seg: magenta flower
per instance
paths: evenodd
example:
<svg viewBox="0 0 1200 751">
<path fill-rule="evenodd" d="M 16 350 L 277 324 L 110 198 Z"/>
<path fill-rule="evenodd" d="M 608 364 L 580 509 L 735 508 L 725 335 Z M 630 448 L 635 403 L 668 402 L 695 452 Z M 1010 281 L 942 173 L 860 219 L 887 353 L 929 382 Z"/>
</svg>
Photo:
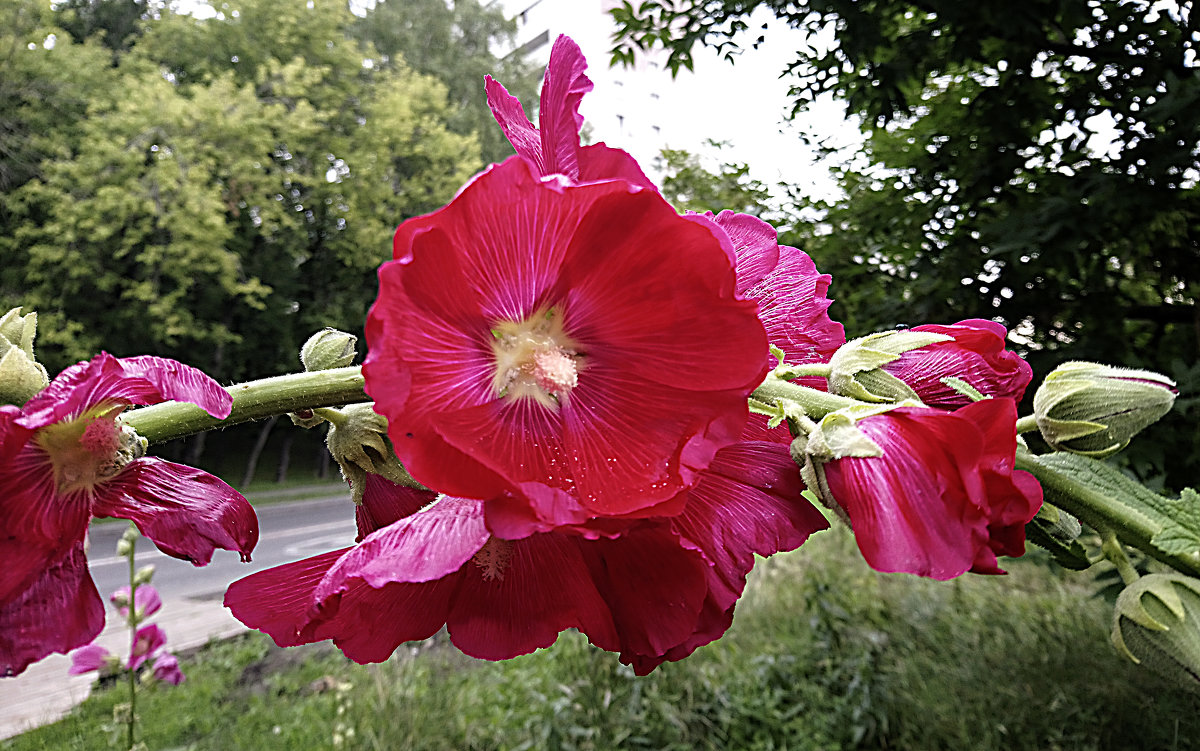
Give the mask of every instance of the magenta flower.
<svg viewBox="0 0 1200 751">
<path fill-rule="evenodd" d="M 1030 473 L 1014 470 L 1016 407 L 1012 399 L 990 399 L 967 405 L 953 412 L 923 407 L 900 407 L 858 420 L 854 425 L 883 452 L 875 457 L 848 456 L 821 464 L 830 497 L 847 516 L 864 559 L 877 571 L 904 572 L 945 580 L 969 571 L 992 574 L 1004 573 L 997 565 L 997 555 L 1018 557 L 1024 553 L 1025 527 L 1042 505 L 1042 488 Z"/>
<path fill-rule="evenodd" d="M 544 79 L 539 110 L 539 129 L 529 121 L 520 102 L 490 76 L 484 76 L 488 103 L 497 121 L 519 155 L 535 165 L 540 175 L 561 174 L 575 183 L 614 179 L 656 190 L 633 158 L 626 152 L 608 147 L 602 143 L 581 147 L 579 133 L 584 120 L 578 111 L 581 98 L 594 87 L 584 73 L 587 64 L 577 44 L 565 35 L 560 35 L 554 43 Z"/>
<path fill-rule="evenodd" d="M 162 607 L 162 600 L 156 589 L 148 583 L 138 586 L 134 597 L 135 613 L 139 620 L 157 612 Z M 110 596 L 110 600 L 117 608 L 121 616 L 127 618 L 129 614 L 129 601 L 130 585 L 124 585 L 118 589 Z"/>
<path fill-rule="evenodd" d="M 970 319 L 951 325 L 927 324 L 913 327 L 913 331 L 937 333 L 953 337 L 953 341 L 941 342 L 903 353 L 895 360 L 883 366 L 883 370 L 905 382 L 929 406 L 952 409 L 971 403 L 972 399 L 944 384 L 941 380 L 952 376 L 964 381 L 986 396 L 1020 400 L 1032 379 L 1032 367 L 1018 355 L 1005 348 L 1007 330 L 1000 324 L 988 320 Z"/>
<path fill-rule="evenodd" d="M 0 406 L 0 675 L 14 675 L 51 652 L 66 652 L 92 640 L 104 625 L 103 605 L 85 565 L 84 536 L 91 516 L 113 516 L 129 519 L 165 553 L 204 566 L 215 548 L 238 550 L 246 561 L 258 538 L 257 520 L 248 502 L 221 480 L 200 470 L 141 455 L 140 441 L 118 421 L 127 406 L 176 399 L 193 402 L 210 414 L 222 418 L 230 412 L 230 397 L 217 383 L 196 369 L 158 357 L 115 358 L 105 353 L 67 369 L 22 408 Z"/>
<path fill-rule="evenodd" d="M 797 548 L 811 533 L 827 526 L 821 514 L 801 500 L 798 474 L 785 448 L 765 442 L 726 447 L 687 495 L 685 510 L 677 517 L 628 521 L 618 536 L 590 539 L 569 529 L 535 534 L 516 540 L 504 540 L 487 531 L 483 502 L 449 497 L 367 535 L 360 545 L 259 572 L 232 584 L 224 602 L 243 623 L 269 633 L 281 647 L 329 639 L 358 663 L 386 660 L 401 643 L 428 638 L 446 625 L 454 645 L 469 655 L 486 659 L 505 659 L 553 644 L 561 630 L 577 628 L 599 647 L 616 652 L 642 674 L 666 660 L 678 660 L 726 631 L 755 556 Z"/>
<path fill-rule="evenodd" d="M 120 663 L 111 652 L 102 646 L 92 643 L 75 650 L 70 655 L 72 663 L 68 671 L 68 675 L 79 675 L 108 668 Z"/>
<path fill-rule="evenodd" d="M 154 660 L 152 667 L 153 674 L 156 679 L 174 685 L 178 685 L 183 682 L 186 678 L 179 666 L 178 660 L 174 655 L 167 652 L 161 652 Z"/>
<path fill-rule="evenodd" d="M 679 216 L 658 194 L 620 181 L 574 185 L 536 175 L 525 160 L 515 157 L 481 175 L 442 210 L 402 223 L 395 236 L 395 259 L 380 268 L 380 293 L 365 327 L 371 351 L 363 367 L 367 390 L 384 416 L 398 457 L 419 482 L 457 497 L 516 500 L 488 510 L 490 529 L 511 538 L 601 516 L 654 515 L 653 509 L 692 485 L 718 449 L 736 440 L 747 416 L 746 398 L 766 374 L 766 339 L 753 302 L 738 298 L 729 240 L 704 220 Z"/>
<path fill-rule="evenodd" d="M 130 670 L 136 670 L 148 660 L 159 654 L 166 644 L 166 633 L 156 624 L 149 624 L 136 629 L 130 655 L 126 667 Z"/>
</svg>

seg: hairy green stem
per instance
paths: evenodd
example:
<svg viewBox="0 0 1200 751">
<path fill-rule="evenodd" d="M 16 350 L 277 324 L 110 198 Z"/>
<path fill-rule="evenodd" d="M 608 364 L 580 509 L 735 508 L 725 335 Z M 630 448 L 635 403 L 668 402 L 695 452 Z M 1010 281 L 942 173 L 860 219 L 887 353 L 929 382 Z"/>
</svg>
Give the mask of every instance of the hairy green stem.
<svg viewBox="0 0 1200 751">
<path fill-rule="evenodd" d="M 1031 415 L 1027 415 L 1018 419 L 1016 423 L 1016 430 L 1018 434 L 1021 434 L 1035 432 L 1039 430 L 1035 416 Z"/>
<path fill-rule="evenodd" d="M 768 405 L 774 405 L 778 399 L 786 399 L 799 404 L 810 418 L 818 421 L 828 413 L 846 407 L 862 403 L 857 400 L 833 394 L 786 381 L 773 374 L 768 374 L 767 379 L 751 394 L 752 406 L 755 401 Z"/>
<path fill-rule="evenodd" d="M 122 420 L 153 445 L 212 429 L 287 413 L 368 401 L 369 397 L 363 391 L 363 380 L 360 367 L 355 366 L 272 377 L 226 387 L 233 399 L 231 414 L 225 420 L 214 418 L 192 403 L 171 402 L 130 410 L 122 415 Z"/>
<path fill-rule="evenodd" d="M 1038 461 L 1037 457 L 1025 450 L 1017 450 L 1015 467 L 1032 474 L 1042 486 L 1047 500 L 1097 530 L 1110 530 L 1124 543 L 1132 546 L 1186 574 L 1200 577 L 1200 559 L 1194 555 L 1165 553 L 1149 542 L 1159 530 L 1144 517 L 1131 511 L 1128 507 L 1114 502 L 1103 493 L 1075 480 L 1067 474 Z"/>
<path fill-rule="evenodd" d="M 130 589 L 128 607 L 128 620 L 130 635 L 130 660 L 134 660 L 134 652 L 137 642 L 137 624 L 136 593 L 137 587 L 135 553 L 136 538 L 131 538 L 127 555 L 129 566 L 129 579 Z M 129 749 L 133 750 L 135 742 L 136 708 L 136 670 L 128 668 L 129 704 L 129 714 L 127 724 L 127 740 Z"/>
<path fill-rule="evenodd" d="M 1128 586 L 1138 580 L 1139 576 L 1123 546 L 1112 529 L 1105 528 L 1100 530 L 1102 541 L 1102 552 L 1106 559 L 1114 564 L 1124 583 Z"/>
</svg>

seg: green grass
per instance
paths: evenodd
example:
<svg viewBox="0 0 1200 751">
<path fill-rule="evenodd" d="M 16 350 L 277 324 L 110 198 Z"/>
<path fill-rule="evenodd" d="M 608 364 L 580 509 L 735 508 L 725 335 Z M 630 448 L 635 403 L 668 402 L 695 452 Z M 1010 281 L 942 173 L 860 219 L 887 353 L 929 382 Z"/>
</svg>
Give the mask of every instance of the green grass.
<svg viewBox="0 0 1200 751">
<path fill-rule="evenodd" d="M 138 701 L 148 749 L 419 749 L 712 749 L 818 751 L 849 749 L 1143 750 L 1200 748 L 1200 701 L 1119 658 L 1107 642 L 1109 612 L 1085 577 L 1060 575 L 1038 563 L 1016 562 L 1008 577 L 966 577 L 947 584 L 872 572 L 863 565 L 846 533 L 822 533 L 800 551 L 759 566 L 729 635 L 688 658 L 638 679 L 612 655 L 591 648 L 579 634 L 564 634 L 553 648 L 499 664 L 466 659 L 440 638 L 402 648 L 387 664 L 357 667 L 326 644 L 282 651 L 258 634 L 210 646 L 183 663 L 190 679 L 178 688 L 150 687 Z M 103 749 L 107 741 L 102 726 L 125 696 L 121 689 L 98 691 L 66 720 L 0 744 L 0 749 Z"/>
</svg>

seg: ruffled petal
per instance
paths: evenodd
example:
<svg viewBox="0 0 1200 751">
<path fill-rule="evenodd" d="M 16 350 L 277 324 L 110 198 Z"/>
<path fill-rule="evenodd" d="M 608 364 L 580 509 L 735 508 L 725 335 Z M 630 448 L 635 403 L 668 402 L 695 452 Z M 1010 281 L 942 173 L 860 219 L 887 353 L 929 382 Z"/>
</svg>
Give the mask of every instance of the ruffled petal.
<svg viewBox="0 0 1200 751">
<path fill-rule="evenodd" d="M 635 159 L 625 151 L 607 146 L 603 142 L 582 147 L 579 151 L 580 182 L 588 182 L 610 180 L 619 180 L 657 192 L 657 187 L 645 174 Z"/>
<path fill-rule="evenodd" d="M 319 601 L 344 588 L 346 579 L 359 578 L 377 589 L 389 583 L 419 583 L 441 578 L 459 569 L 484 546 L 490 536 L 484 524 L 482 502 L 443 497 L 433 505 L 371 534 L 342 557 L 317 589 L 316 596 Z"/>
<path fill-rule="evenodd" d="M 145 456 L 128 464 L 120 473 L 97 489 L 92 512 L 98 517 L 109 516 L 129 519 L 166 554 L 203 566 L 209 562 L 215 548 L 236 551 L 247 561 L 258 539 L 259 532 L 257 519 L 252 508 L 242 495 L 218 478 L 201 470 Z"/>
<path fill-rule="evenodd" d="M 474 562 L 465 564 L 448 620 L 448 627 L 453 643 L 466 654 L 489 660 L 506 659 L 553 644 L 560 632 L 575 627 L 602 649 L 616 650 L 618 642 L 615 627 L 607 606 L 596 588 L 580 551 L 582 546 L 590 543 L 561 534 L 541 534 L 510 542 L 494 538 L 489 544 L 495 546 L 498 559 L 490 565 Z"/>
<path fill-rule="evenodd" d="M 377 474 L 368 473 L 364 482 L 363 501 L 355 506 L 356 523 L 358 531 L 356 542 L 360 541 L 367 535 L 415 513 L 436 499 L 437 494 L 432 491 L 399 485 Z"/>
<path fill-rule="evenodd" d="M 953 341 L 942 342 L 903 353 L 898 359 L 885 365 L 884 369 L 904 382 L 916 392 L 925 404 L 945 408 L 958 408 L 972 403 L 971 398 L 947 386 L 941 379 L 952 376 L 963 380 L 983 394 L 996 398 L 1009 398 L 1019 402 L 1032 379 L 1032 367 L 1015 353 L 1005 349 L 1007 331 L 1001 324 L 981 319 L 968 319 L 952 325 L 929 324 L 917 326 L 912 330 L 942 334 L 953 337 Z"/>
<path fill-rule="evenodd" d="M 737 264 L 737 293 L 744 295 L 767 276 L 778 264 L 780 255 L 776 230 L 766 222 L 756 217 L 725 210 L 714 216 L 710 213 L 704 215 L 728 234 L 736 254 Z"/>
<path fill-rule="evenodd" d="M 813 533 L 829 527 L 824 515 L 802 497 L 803 486 L 798 469 L 785 446 L 764 442 L 735 444 L 720 451 L 697 486 L 690 491 L 688 503 L 682 514 L 672 520 L 672 526 L 681 537 L 703 553 L 715 575 L 711 588 L 717 612 L 731 608 L 740 596 L 756 555 L 764 557 L 798 548 Z"/>
<path fill-rule="evenodd" d="M 266 569 L 233 582 L 227 589 L 223 603 L 242 624 L 269 634 L 280 647 L 294 646 L 315 641 L 302 636 L 312 619 L 317 602 L 314 592 L 319 583 L 329 570 L 350 548 L 344 548 L 294 562 Z"/>
<path fill-rule="evenodd" d="M 621 652 L 649 656 L 661 655 L 690 638 L 694 632 L 707 594 L 707 564 L 698 552 L 682 547 L 668 525 L 647 523 L 616 538 L 590 541 L 580 547 L 598 590 L 610 608 L 619 638 Z"/>
<path fill-rule="evenodd" d="M 18 675 L 30 664 L 54 652 L 65 653 L 91 642 L 104 626 L 104 610 L 103 603 L 89 574 L 82 541 L 78 541 L 60 561 L 45 570 L 42 575 L 15 600 L 0 608 L 0 677 Z"/>
<path fill-rule="evenodd" d="M 543 174 L 561 173 L 573 179 L 579 178 L 578 150 L 579 146 L 579 131 L 584 121 L 578 110 L 583 95 L 592 90 L 593 84 L 584 73 L 587 64 L 577 44 L 567 36 L 561 34 L 553 45 L 542 88 L 539 121 L 543 161 Z"/>
<path fill-rule="evenodd" d="M 146 405 L 172 400 L 194 403 L 216 418 L 228 417 L 233 399 L 216 381 L 197 369 L 166 358 L 147 356 L 118 359 L 106 353 L 101 353 L 89 361 L 79 363 L 66 369 L 45 388 L 27 402 L 18 421 L 23 426 L 36 429 L 60 421 L 77 417 L 92 408 L 105 403 L 117 405 Z"/>
<path fill-rule="evenodd" d="M 489 75 L 485 75 L 485 88 L 487 103 L 505 135 L 514 147 L 518 155 L 533 162 L 537 166 L 540 173 L 545 174 L 542 156 L 542 147 L 540 134 L 527 117 L 519 100 L 508 92 L 506 88 Z"/>
</svg>

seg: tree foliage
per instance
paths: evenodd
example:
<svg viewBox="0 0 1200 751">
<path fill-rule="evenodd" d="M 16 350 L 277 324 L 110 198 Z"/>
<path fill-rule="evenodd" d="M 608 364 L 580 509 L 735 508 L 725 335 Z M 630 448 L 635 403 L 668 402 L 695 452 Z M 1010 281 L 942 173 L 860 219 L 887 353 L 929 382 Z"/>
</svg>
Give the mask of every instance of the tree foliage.
<svg viewBox="0 0 1200 751">
<path fill-rule="evenodd" d="M 680 211 L 710 212 L 717 213 L 725 209 L 761 217 L 770 212 L 771 198 L 766 186 L 750 176 L 748 164 L 720 162 L 712 173 L 698 155 L 687 151 L 664 148 L 660 153 L 658 168 L 664 174 L 660 188 L 665 198 Z M 719 159 L 721 149 L 727 144 L 709 140 L 708 145 Z"/>
<path fill-rule="evenodd" d="M 976 316 L 999 319 L 1016 328 L 1037 371 L 1065 358 L 1096 359 L 1158 369 L 1192 382 L 1198 351 L 1200 266 L 1200 74 L 1195 53 L 1200 34 L 1192 3 L 1104 0 L 960 3 L 953 0 L 757 0 L 687 0 L 669 3 L 650 0 L 613 11 L 624 27 L 614 56 L 627 60 L 640 48 L 663 45 L 673 68 L 691 67 L 694 45 L 710 44 L 732 59 L 742 39 L 772 43 L 749 33 L 749 15 L 764 8 L 808 35 L 788 69 L 796 109 L 830 94 L 844 102 L 867 136 L 859 155 L 836 170 L 845 196 L 819 205 L 825 220 L 818 225 L 796 224 L 796 238 L 834 278 L 835 312 L 857 330 Z M 815 205 L 798 195 L 798 207 Z"/>
</svg>

